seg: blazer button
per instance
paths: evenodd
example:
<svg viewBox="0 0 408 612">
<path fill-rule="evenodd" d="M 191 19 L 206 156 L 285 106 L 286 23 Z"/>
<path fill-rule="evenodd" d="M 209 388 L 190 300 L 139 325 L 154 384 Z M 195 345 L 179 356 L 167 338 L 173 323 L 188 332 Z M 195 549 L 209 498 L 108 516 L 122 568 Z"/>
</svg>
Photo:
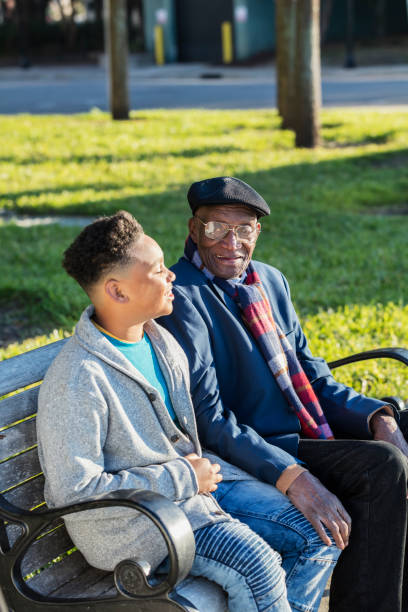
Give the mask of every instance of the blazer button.
<svg viewBox="0 0 408 612">
<path fill-rule="evenodd" d="M 156 395 L 153 393 L 149 393 L 149 395 L 148 396 L 150 401 L 154 402 L 156 399 Z"/>
<path fill-rule="evenodd" d="M 173 434 L 170 439 L 172 443 L 176 443 L 180 438 L 181 437 L 177 434 Z"/>
</svg>

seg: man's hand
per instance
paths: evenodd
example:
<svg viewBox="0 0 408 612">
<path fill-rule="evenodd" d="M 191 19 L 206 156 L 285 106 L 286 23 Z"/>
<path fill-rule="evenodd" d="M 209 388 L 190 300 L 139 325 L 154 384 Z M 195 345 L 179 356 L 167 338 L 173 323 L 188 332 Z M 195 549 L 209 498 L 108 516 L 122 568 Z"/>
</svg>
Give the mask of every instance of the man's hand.
<svg viewBox="0 0 408 612">
<path fill-rule="evenodd" d="M 370 419 L 370 427 L 373 435 L 373 439 L 379 441 L 385 441 L 393 444 L 402 451 L 402 452 L 408 459 L 408 445 L 394 417 L 377 411 Z"/>
<path fill-rule="evenodd" d="M 287 490 L 287 495 L 296 508 L 308 519 L 326 546 L 332 545 L 330 539 L 324 530 L 323 525 L 327 528 L 332 535 L 337 547 L 343 550 L 348 545 L 351 528 L 351 518 L 337 497 L 326 489 L 322 483 L 309 472 L 306 471 L 301 473 L 292 483 Z"/>
<path fill-rule="evenodd" d="M 214 492 L 217 488 L 217 484 L 222 480 L 222 476 L 220 473 L 220 465 L 216 463 L 212 464 L 207 458 L 203 458 L 194 453 L 192 453 L 185 456 L 192 466 L 196 474 L 199 487 L 199 493 Z"/>
</svg>

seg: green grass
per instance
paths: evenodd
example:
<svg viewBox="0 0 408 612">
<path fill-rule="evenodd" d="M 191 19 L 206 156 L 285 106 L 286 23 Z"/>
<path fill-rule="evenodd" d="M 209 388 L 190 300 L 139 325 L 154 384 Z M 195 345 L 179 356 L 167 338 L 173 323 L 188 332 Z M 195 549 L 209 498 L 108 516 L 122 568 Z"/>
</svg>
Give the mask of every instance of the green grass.
<svg viewBox="0 0 408 612">
<path fill-rule="evenodd" d="M 0 154 L 0 207 L 23 213 L 92 215 L 109 214 L 121 208 L 131 211 L 164 249 L 168 265 L 174 263 L 181 254 L 189 211 L 185 195 L 190 182 L 204 177 L 228 174 L 238 176 L 252 185 L 268 200 L 273 214 L 265 220 L 255 256 L 280 268 L 289 279 L 295 304 L 315 353 L 330 359 L 376 346 L 408 345 L 408 316 L 406 295 L 408 215 L 385 216 L 377 213 L 376 208 L 408 206 L 408 112 L 386 109 L 337 109 L 323 112 L 323 145 L 315 150 L 295 150 L 293 133 L 280 130 L 276 111 L 146 111 L 134 113 L 130 122 L 113 122 L 99 110 L 87 115 L 38 117 L 25 115 L 0 118 L 0 133 L 6 146 Z M 61 254 L 79 230 L 54 226 L 23 228 L 6 223 L 0 226 L 0 339 L 3 335 L 1 359 L 70 333 L 87 299 L 60 268 Z M 367 363 L 338 374 L 347 382 L 374 393 L 398 392 L 408 398 L 406 378 L 401 367 Z"/>
</svg>

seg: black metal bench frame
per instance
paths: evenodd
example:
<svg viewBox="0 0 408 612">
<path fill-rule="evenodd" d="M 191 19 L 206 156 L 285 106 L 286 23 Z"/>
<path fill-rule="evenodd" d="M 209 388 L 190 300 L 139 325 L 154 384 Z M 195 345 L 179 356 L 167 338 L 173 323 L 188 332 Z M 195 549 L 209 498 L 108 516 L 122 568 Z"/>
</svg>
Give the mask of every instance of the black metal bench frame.
<svg viewBox="0 0 408 612">
<path fill-rule="evenodd" d="M 0 495 L 0 610 L 18 612 L 45 610 L 52 612 L 74 607 L 79 611 L 89 611 L 112 612 L 117 609 L 129 609 L 140 612 L 167 612 L 174 611 L 195 612 L 196 608 L 184 598 L 174 592 L 174 587 L 189 574 L 194 557 L 194 537 L 189 523 L 183 512 L 174 504 L 162 496 L 148 491 L 129 490 L 96 497 L 83 503 L 79 503 L 56 510 L 38 510 L 28 511 L 9 502 L 6 495 Z M 118 564 L 113 573 L 115 589 L 113 595 L 111 588 L 109 598 L 91 597 L 54 597 L 34 590 L 24 581 L 23 559 L 33 543 L 62 516 L 80 511 L 114 505 L 121 505 L 131 507 L 149 517 L 159 529 L 166 543 L 169 552 L 170 566 L 167 576 L 158 584 L 152 585 L 147 581 L 143 561 L 127 560 Z M 61 340 L 50 345 L 36 349 L 0 363 L 0 397 L 42 380 L 48 366 L 66 340 Z M 384 348 L 364 352 L 331 362 L 328 367 L 334 368 L 347 364 L 368 359 L 391 358 L 408 365 L 408 350 L 401 348 Z M 405 407 L 401 399 L 391 396 L 383 399 L 399 410 Z M 20 535 L 10 539 L 9 525 L 19 525 Z M 0 401 L 0 417 L 4 405 L 9 407 L 15 395 Z M 38 391 L 31 389 L 23 392 L 31 403 Z M 41 362 L 39 367 L 31 367 L 35 361 Z"/>
</svg>

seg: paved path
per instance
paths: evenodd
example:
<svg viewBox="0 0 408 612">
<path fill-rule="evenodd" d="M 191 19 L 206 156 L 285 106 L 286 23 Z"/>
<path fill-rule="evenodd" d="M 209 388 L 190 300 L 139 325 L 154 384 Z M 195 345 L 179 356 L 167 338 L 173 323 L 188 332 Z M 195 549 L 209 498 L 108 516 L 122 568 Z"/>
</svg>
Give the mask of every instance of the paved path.
<svg viewBox="0 0 408 612">
<path fill-rule="evenodd" d="M 202 64 L 172 64 L 164 66 L 131 67 L 129 73 L 131 109 L 174 108 L 190 108 L 194 107 L 227 109 L 274 108 L 276 101 L 275 69 L 273 64 L 254 67 L 212 67 Z M 86 112 L 96 107 L 107 111 L 107 77 L 103 67 L 36 67 L 26 70 L 0 67 L 0 113 L 7 114 L 27 112 L 37 114 Z M 387 105 L 408 106 L 408 66 L 384 66 L 352 69 L 324 68 L 322 74 L 323 106 Z"/>
</svg>

